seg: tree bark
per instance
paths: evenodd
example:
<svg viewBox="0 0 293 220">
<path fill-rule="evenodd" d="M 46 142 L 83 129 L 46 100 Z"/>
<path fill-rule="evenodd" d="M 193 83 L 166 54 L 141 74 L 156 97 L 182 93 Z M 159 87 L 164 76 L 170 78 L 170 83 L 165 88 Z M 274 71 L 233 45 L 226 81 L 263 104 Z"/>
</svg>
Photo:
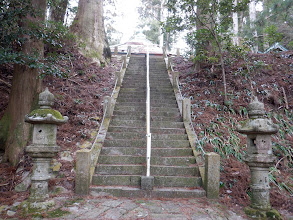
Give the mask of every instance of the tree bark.
<svg viewBox="0 0 293 220">
<path fill-rule="evenodd" d="M 27 143 L 29 137 L 30 125 L 24 122 L 24 116 L 30 112 L 37 100 L 37 93 L 40 92 L 41 86 L 41 81 L 38 75 L 38 69 L 33 69 L 23 65 L 15 65 L 14 68 L 11 92 L 8 106 L 1 121 L 4 120 L 4 126 L 0 127 L 1 131 L 7 134 L 7 138 L 5 144 L 5 152 L 4 159 L 8 160 L 14 167 L 18 162 L 23 150 Z M 42 57 L 44 52 L 44 47 L 42 41 L 33 39 L 26 36 L 28 38 L 21 48 L 24 54 L 28 55 L 38 53 L 39 57 Z M 35 17 L 28 16 L 23 24 L 28 26 L 30 22 L 41 22 L 45 20 L 46 0 L 31 0 L 32 7 L 37 10 L 41 10 L 42 13 Z M 7 129 L 6 131 L 2 131 L 3 127 Z"/>
<path fill-rule="evenodd" d="M 49 20 L 57 22 L 61 22 L 64 23 L 64 20 L 69 0 L 55 0 L 52 5 L 50 9 L 49 18 Z"/>
<path fill-rule="evenodd" d="M 103 0 L 79 0 L 78 11 L 75 19 L 71 28 L 72 31 L 77 34 L 85 45 L 85 54 L 93 58 L 97 58 L 100 62 L 105 62 L 105 58 L 110 58 L 111 54 L 108 42 L 106 36 L 104 25 L 103 6 Z"/>
</svg>

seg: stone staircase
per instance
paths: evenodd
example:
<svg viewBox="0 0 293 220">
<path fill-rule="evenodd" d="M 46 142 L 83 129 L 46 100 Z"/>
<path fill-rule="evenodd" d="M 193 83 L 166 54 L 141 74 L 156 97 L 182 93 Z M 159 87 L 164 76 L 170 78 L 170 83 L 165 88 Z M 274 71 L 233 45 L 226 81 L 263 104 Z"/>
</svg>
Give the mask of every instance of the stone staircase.
<svg viewBox="0 0 293 220">
<path fill-rule="evenodd" d="M 98 160 L 95 175 L 93 176 L 91 190 L 99 192 L 102 191 L 110 193 L 117 196 L 138 197 L 200 197 L 205 196 L 205 191 L 201 188 L 202 182 L 184 126 L 177 104 L 173 89 L 169 79 L 165 64 L 162 57 L 150 57 L 150 77 L 151 99 L 151 122 L 152 144 L 151 171 L 151 176 L 154 176 L 154 190 L 150 191 L 145 191 L 140 189 L 141 181 L 141 176 L 146 176 L 146 125 L 145 127 L 146 107 L 146 58 L 143 56 L 132 56 L 128 67 L 126 71 L 107 134 L 103 147 Z"/>
</svg>

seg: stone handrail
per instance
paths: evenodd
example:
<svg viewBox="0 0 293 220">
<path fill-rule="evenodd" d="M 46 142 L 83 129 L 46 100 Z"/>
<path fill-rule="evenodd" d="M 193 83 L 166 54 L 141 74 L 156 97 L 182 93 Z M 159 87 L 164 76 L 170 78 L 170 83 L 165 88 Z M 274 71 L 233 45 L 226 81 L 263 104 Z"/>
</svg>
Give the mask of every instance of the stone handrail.
<svg viewBox="0 0 293 220">
<path fill-rule="evenodd" d="M 110 97 L 108 96 L 104 97 L 103 118 L 99 129 L 95 137 L 93 144 L 86 142 L 83 146 L 84 149 L 78 150 L 76 153 L 76 167 L 75 190 L 75 194 L 85 195 L 89 193 L 89 189 L 98 159 L 104 142 L 109 125 L 112 114 L 120 89 L 124 75 L 126 70 L 127 64 L 129 61 L 129 57 L 128 60 L 126 55 L 122 57 L 123 60 L 120 71 L 116 72 L 116 76 L 115 85 L 113 89 L 112 93 Z M 90 149 L 87 148 L 90 146 Z"/>
</svg>

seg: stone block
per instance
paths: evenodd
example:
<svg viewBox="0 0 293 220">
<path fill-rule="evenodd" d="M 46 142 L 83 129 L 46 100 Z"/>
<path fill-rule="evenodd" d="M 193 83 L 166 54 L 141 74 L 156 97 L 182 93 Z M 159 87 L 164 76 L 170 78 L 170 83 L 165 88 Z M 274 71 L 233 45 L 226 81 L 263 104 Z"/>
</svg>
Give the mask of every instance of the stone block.
<svg viewBox="0 0 293 220">
<path fill-rule="evenodd" d="M 154 182 L 154 177 L 152 176 L 142 176 L 141 179 L 141 189 L 144 190 L 149 190 L 147 191 L 153 190 Z"/>
<path fill-rule="evenodd" d="M 213 152 L 209 153 L 208 152 L 205 156 L 205 174 L 204 187 L 206 191 L 207 195 L 207 198 L 214 199 L 218 198 L 219 194 L 220 171 L 220 156 L 217 154 Z"/>
<path fill-rule="evenodd" d="M 76 171 L 75 186 L 75 190 L 76 194 L 82 195 L 86 195 L 89 193 L 90 181 L 90 176 L 91 156 L 91 151 L 86 149 L 84 149 L 76 152 Z"/>
<path fill-rule="evenodd" d="M 182 109 L 183 121 L 188 122 L 190 122 L 191 118 L 191 104 L 190 99 L 186 98 L 184 98 L 182 102 Z"/>
<path fill-rule="evenodd" d="M 118 53 L 118 46 L 115 46 L 114 49 L 114 55 L 117 55 Z"/>
</svg>

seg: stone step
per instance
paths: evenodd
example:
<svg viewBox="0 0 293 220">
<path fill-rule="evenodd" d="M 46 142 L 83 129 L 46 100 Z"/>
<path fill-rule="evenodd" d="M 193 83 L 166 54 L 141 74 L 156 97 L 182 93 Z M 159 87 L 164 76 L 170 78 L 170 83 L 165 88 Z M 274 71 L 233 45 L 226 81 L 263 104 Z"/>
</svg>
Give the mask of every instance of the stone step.
<svg viewBox="0 0 293 220">
<path fill-rule="evenodd" d="M 151 115 L 154 114 L 158 113 L 159 114 L 168 115 L 179 114 L 179 111 L 177 106 L 175 107 L 167 107 L 169 108 L 161 107 L 157 107 L 151 106 Z M 116 111 L 133 112 L 139 112 L 143 111 L 145 113 L 146 106 L 141 105 L 137 106 L 133 106 L 119 105 L 115 105 L 115 109 L 114 112 Z"/>
<path fill-rule="evenodd" d="M 146 131 L 146 128 L 144 127 L 128 127 L 114 126 L 110 125 L 108 129 L 108 132 L 129 132 L 138 133 L 142 133 Z M 154 134 L 186 134 L 185 128 L 151 128 L 151 133 Z"/>
<path fill-rule="evenodd" d="M 119 93 L 118 99 L 121 98 L 128 98 L 141 99 L 145 101 L 146 99 L 146 95 L 145 93 L 141 94 L 133 93 L 121 93 L 120 95 Z M 167 98 L 169 99 L 176 100 L 176 98 L 174 94 L 165 94 L 157 93 L 155 94 L 151 93 L 150 96 L 151 100 L 154 99 L 163 99 Z"/>
<path fill-rule="evenodd" d="M 176 104 L 177 106 L 177 101 L 176 101 L 175 96 L 173 100 L 172 97 L 163 97 L 160 99 L 156 97 L 155 98 L 151 98 L 150 101 L 151 105 L 153 103 L 161 103 L 162 105 L 165 104 Z M 141 102 L 145 104 L 146 102 L 146 98 L 123 98 L 119 97 L 117 100 L 117 103 L 126 102 L 131 102 L 131 103 L 133 102 L 138 103 L 136 102 Z"/>
<path fill-rule="evenodd" d="M 175 108 L 178 106 L 176 102 L 174 100 L 174 103 L 170 104 L 172 103 L 157 103 L 151 102 L 151 107 L 163 107 L 170 108 L 168 107 Z M 116 105 L 125 106 L 146 106 L 146 103 L 144 102 L 118 102 L 117 100 Z"/>
<path fill-rule="evenodd" d="M 115 155 L 100 155 L 98 160 L 98 164 L 129 164 L 127 165 L 134 164 L 145 164 L 146 162 L 146 157 L 144 156 L 123 155 L 115 156 L 117 155 Z M 152 165 L 173 166 L 189 166 L 193 164 L 195 164 L 195 157 L 192 156 L 188 157 L 187 156 L 183 157 L 162 157 L 152 156 L 151 159 L 151 167 Z"/>
<path fill-rule="evenodd" d="M 112 195 L 117 197 L 138 198 L 201 198 L 206 196 L 206 192 L 201 188 L 197 189 L 189 189 L 184 187 L 182 188 L 177 187 L 171 188 L 160 188 L 156 187 L 151 191 L 149 191 L 141 190 L 140 187 L 135 187 L 115 186 L 92 186 L 90 190 L 93 192 L 97 193 L 102 192 L 108 193 Z"/>
<path fill-rule="evenodd" d="M 202 181 L 200 177 L 195 177 L 197 176 L 191 177 L 173 176 L 154 176 L 154 186 L 159 187 L 198 187 L 202 186 Z"/>
<path fill-rule="evenodd" d="M 146 167 L 143 165 L 117 165 L 99 164 L 96 168 L 96 174 L 103 175 L 142 175 L 140 176 L 145 175 L 146 171 Z"/>
<path fill-rule="evenodd" d="M 96 175 L 93 175 L 92 183 L 93 185 L 97 185 L 118 186 L 116 185 L 125 186 L 135 186 L 139 187 L 141 184 L 141 175 L 99 175 L 95 174 Z M 157 187 L 199 187 L 202 185 L 201 178 L 199 177 L 190 177 L 170 176 L 154 176 L 154 186 Z"/>
<path fill-rule="evenodd" d="M 159 93 L 174 94 L 174 90 L 171 88 L 161 88 L 163 89 L 157 88 L 150 88 L 151 93 Z M 146 89 L 144 87 L 143 89 L 139 88 L 135 88 L 127 87 L 128 88 L 122 87 L 120 90 L 120 92 L 139 92 L 146 93 Z"/>
<path fill-rule="evenodd" d="M 124 139 L 120 139 L 110 140 L 106 139 L 104 143 L 104 147 L 146 147 L 146 139 L 142 138 L 144 139 L 130 140 Z M 166 139 L 168 140 L 152 140 L 152 148 L 167 148 L 165 147 L 172 148 L 185 148 L 190 147 L 190 144 L 188 140 L 172 140 Z"/>
<path fill-rule="evenodd" d="M 99 175 L 95 174 L 92 178 L 92 184 L 94 185 L 113 186 L 117 185 L 124 186 L 135 186 L 140 187 L 141 183 L 141 176 L 139 175 Z"/>
<path fill-rule="evenodd" d="M 146 169 L 145 165 L 117 165 L 99 164 L 96 168 L 96 174 L 101 175 L 145 175 L 146 171 Z M 180 173 L 180 176 L 198 176 L 199 174 L 198 167 L 193 167 L 163 166 L 151 166 L 151 170 L 150 171 L 151 175 L 158 176 L 162 175 L 167 176 L 176 176 Z"/>
<path fill-rule="evenodd" d="M 123 132 L 108 132 L 106 138 L 106 139 L 110 140 L 119 139 L 140 139 L 146 138 L 146 134 L 144 133 Z M 187 134 L 152 134 L 152 140 L 160 140 L 164 139 L 171 140 L 187 140 L 188 138 Z"/>
<path fill-rule="evenodd" d="M 121 155 L 125 155 L 142 156 L 146 156 L 146 149 L 144 148 L 140 148 L 128 147 L 124 148 L 120 147 L 103 147 L 101 151 L 101 155 L 117 155 L 115 156 Z M 152 155 L 168 157 L 177 156 L 193 156 L 193 152 L 191 148 L 153 148 L 152 151 Z"/>
<path fill-rule="evenodd" d="M 112 118 L 114 120 L 141 120 L 145 121 L 146 120 L 146 116 L 145 114 L 143 115 L 127 114 L 129 115 L 113 115 Z M 182 122 L 182 120 L 181 116 L 177 117 L 159 116 L 153 116 L 151 113 L 151 121 L 167 121 Z"/>
</svg>

